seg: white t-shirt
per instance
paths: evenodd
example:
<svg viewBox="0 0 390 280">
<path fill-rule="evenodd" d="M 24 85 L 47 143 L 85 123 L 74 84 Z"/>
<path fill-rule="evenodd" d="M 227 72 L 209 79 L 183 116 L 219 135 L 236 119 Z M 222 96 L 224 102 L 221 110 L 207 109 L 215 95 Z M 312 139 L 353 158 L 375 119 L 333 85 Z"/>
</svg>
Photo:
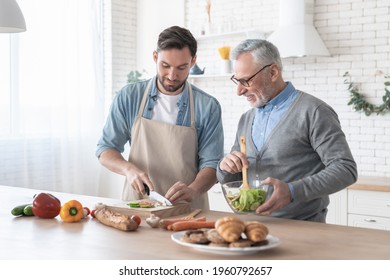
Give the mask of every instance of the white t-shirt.
<svg viewBox="0 0 390 280">
<path fill-rule="evenodd" d="M 177 117 L 179 110 L 179 108 L 177 104 L 182 95 L 182 93 L 181 93 L 177 95 L 169 95 L 163 94 L 160 92 L 157 93 L 157 98 L 156 103 L 153 109 L 152 120 L 175 125 L 176 123 Z"/>
</svg>

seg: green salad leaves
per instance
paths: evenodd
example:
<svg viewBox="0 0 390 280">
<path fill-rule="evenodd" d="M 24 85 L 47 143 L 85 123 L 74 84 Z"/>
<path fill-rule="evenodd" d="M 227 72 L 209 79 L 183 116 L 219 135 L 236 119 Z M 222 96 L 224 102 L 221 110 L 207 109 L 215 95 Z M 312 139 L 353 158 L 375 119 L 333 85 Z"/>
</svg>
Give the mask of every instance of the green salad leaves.
<svg viewBox="0 0 390 280">
<path fill-rule="evenodd" d="M 229 194 L 227 196 L 233 208 L 237 211 L 243 212 L 247 212 L 256 210 L 256 208 L 265 202 L 267 193 L 264 190 L 260 189 L 240 189 L 239 193 L 235 195 Z"/>
</svg>

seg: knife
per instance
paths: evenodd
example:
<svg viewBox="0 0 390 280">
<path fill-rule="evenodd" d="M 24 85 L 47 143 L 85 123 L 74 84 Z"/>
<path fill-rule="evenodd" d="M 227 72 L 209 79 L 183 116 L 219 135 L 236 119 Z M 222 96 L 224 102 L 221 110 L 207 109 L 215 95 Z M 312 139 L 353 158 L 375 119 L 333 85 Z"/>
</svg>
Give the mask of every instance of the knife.
<svg viewBox="0 0 390 280">
<path fill-rule="evenodd" d="M 172 206 L 172 203 L 167 199 L 163 196 L 155 191 L 151 191 L 147 185 L 145 183 L 144 185 L 146 194 L 150 196 L 148 197 L 153 200 L 155 200 L 168 206 Z"/>
</svg>

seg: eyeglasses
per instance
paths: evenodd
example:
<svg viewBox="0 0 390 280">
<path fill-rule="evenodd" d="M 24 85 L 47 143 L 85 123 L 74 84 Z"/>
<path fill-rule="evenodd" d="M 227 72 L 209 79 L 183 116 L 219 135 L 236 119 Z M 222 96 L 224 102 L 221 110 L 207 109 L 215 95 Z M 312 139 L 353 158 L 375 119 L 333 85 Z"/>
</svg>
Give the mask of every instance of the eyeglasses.
<svg viewBox="0 0 390 280">
<path fill-rule="evenodd" d="M 273 64 L 269 64 L 263 67 L 257 72 L 252 76 L 249 78 L 245 80 L 246 79 L 236 79 L 234 76 L 234 75 L 230 78 L 234 83 L 238 85 L 239 83 L 245 87 L 250 87 L 250 86 L 249 82 L 258 74 L 266 68 L 272 65 Z"/>
</svg>

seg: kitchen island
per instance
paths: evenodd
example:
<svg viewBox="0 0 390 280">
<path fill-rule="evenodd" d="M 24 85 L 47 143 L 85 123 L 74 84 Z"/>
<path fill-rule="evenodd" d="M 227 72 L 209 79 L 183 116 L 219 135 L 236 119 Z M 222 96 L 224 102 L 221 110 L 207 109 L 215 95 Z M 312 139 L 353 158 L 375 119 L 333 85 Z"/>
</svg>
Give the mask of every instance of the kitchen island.
<svg viewBox="0 0 390 280">
<path fill-rule="evenodd" d="M 96 220 L 88 217 L 77 223 L 64 223 L 59 216 L 53 219 L 43 219 L 36 217 L 15 217 L 11 215 L 11 209 L 17 205 L 32 202 L 33 195 L 45 191 L 5 186 L 0 186 L 0 260 L 77 260 L 201 260 L 231 260 L 237 258 L 244 260 L 308 260 L 390 260 L 390 231 L 360 228 L 250 215 L 238 215 L 243 220 L 257 220 L 265 224 L 269 229 L 270 234 L 280 239 L 280 244 L 274 248 L 250 254 L 237 256 L 229 255 L 211 254 L 180 245 L 171 240 L 172 231 L 150 228 L 143 219 L 138 230 L 131 232 L 125 232 L 103 225 Z M 61 200 L 62 204 L 72 199 L 78 200 L 85 206 L 92 208 L 98 203 L 116 204 L 119 200 L 49 191 Z M 212 211 L 203 211 L 198 215 L 207 217 L 207 220 L 212 221 L 224 216 L 233 215 L 231 213 Z"/>
</svg>

